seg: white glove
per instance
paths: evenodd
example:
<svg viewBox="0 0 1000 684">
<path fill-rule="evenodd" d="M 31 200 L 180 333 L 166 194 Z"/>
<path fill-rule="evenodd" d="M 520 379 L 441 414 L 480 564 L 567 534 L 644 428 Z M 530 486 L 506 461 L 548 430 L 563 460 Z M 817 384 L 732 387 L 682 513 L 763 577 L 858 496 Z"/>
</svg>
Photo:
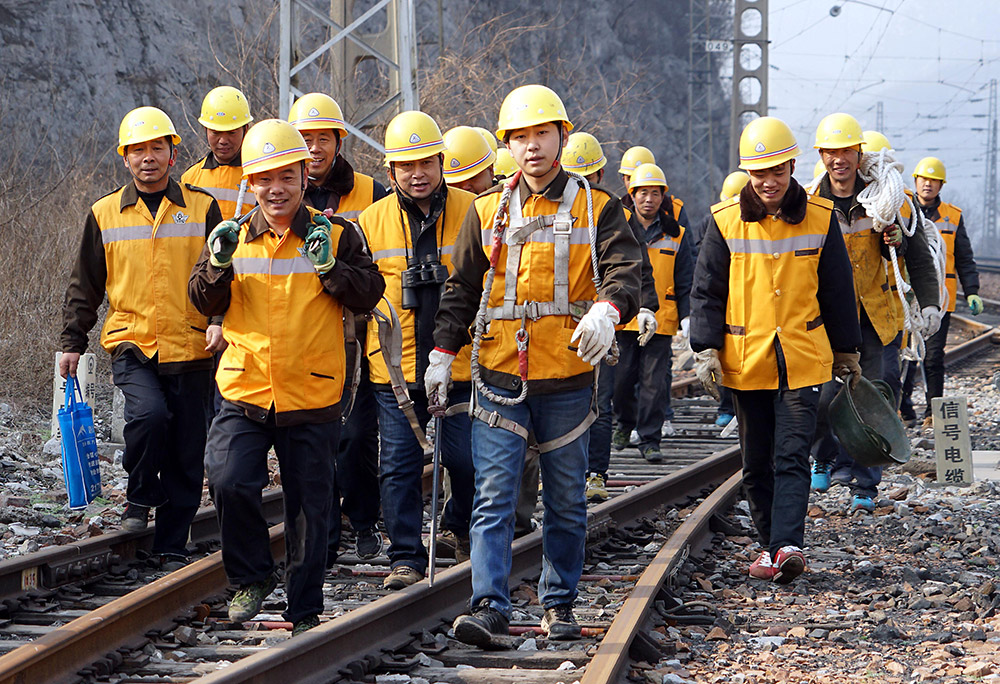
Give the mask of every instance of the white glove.
<svg viewBox="0 0 1000 684">
<path fill-rule="evenodd" d="M 925 328 L 923 332 L 925 338 L 929 338 L 937 333 L 941 325 L 942 319 L 942 314 L 940 310 L 937 306 L 927 306 L 922 309 L 921 313 L 925 321 Z"/>
<path fill-rule="evenodd" d="M 595 366 L 602 360 L 613 343 L 614 337 L 614 326 L 620 322 L 620 315 L 617 309 L 608 302 L 599 301 L 594 303 L 578 324 L 571 338 L 571 343 L 579 341 L 577 354 L 582 360 Z"/>
<path fill-rule="evenodd" d="M 685 316 L 680 322 L 679 331 L 678 335 L 682 338 L 689 339 L 690 333 L 690 318 Z"/>
<path fill-rule="evenodd" d="M 695 354 L 696 361 L 695 366 L 696 374 L 704 389 L 714 398 L 718 401 L 721 398 L 718 386 L 722 378 L 722 369 L 718 354 L 718 350 L 714 349 L 706 349 Z"/>
<path fill-rule="evenodd" d="M 658 326 L 654 313 L 646 308 L 640 308 L 637 317 L 637 321 L 639 332 L 638 342 L 640 346 L 645 346 L 652 338 L 656 331 Z"/>
<path fill-rule="evenodd" d="M 446 406 L 448 397 L 448 390 L 451 383 L 451 366 L 455 358 L 455 355 L 436 348 L 430 352 L 428 359 L 429 363 L 424 376 L 426 397 L 430 405 Z"/>
</svg>

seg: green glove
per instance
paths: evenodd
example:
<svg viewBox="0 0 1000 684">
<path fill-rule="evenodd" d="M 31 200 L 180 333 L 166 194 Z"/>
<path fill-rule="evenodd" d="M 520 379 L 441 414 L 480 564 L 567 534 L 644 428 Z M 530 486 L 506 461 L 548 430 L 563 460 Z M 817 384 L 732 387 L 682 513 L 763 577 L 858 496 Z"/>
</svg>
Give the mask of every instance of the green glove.
<svg viewBox="0 0 1000 684">
<path fill-rule="evenodd" d="M 983 312 L 984 308 L 982 299 L 977 295 L 974 294 L 967 296 L 966 301 L 973 316 L 977 316 Z"/>
<path fill-rule="evenodd" d="M 220 268 L 226 268 L 231 265 L 233 256 L 238 244 L 240 227 L 235 221 L 227 220 L 217 225 L 210 234 L 208 240 L 208 245 L 210 252 L 210 261 L 213 266 Z"/>
<path fill-rule="evenodd" d="M 883 234 L 884 236 L 884 242 L 888 245 L 894 247 L 899 246 L 902 242 L 902 229 L 897 225 L 893 224 L 893 225 L 886 227 Z"/>
<path fill-rule="evenodd" d="M 319 274 L 325 274 L 332 268 L 336 260 L 332 253 L 332 240 L 331 236 L 332 224 L 324 215 L 315 215 L 313 219 L 311 232 L 307 235 L 305 243 L 305 254 Z"/>
</svg>

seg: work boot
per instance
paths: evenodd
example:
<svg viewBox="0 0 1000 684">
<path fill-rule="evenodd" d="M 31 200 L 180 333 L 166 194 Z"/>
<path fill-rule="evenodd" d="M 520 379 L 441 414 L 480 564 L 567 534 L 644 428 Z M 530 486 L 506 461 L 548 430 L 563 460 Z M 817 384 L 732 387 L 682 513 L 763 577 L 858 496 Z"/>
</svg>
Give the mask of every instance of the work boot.
<svg viewBox="0 0 1000 684">
<path fill-rule="evenodd" d="M 420 581 L 424 578 L 424 574 L 415 569 L 405 565 L 400 565 L 393 568 L 390 573 L 383 582 L 383 587 L 392 590 L 399 590 L 412 585 Z"/>
<path fill-rule="evenodd" d="M 826 492 L 830 488 L 831 482 L 830 474 L 831 472 L 831 464 L 823 462 L 817 460 L 813 462 L 811 478 L 811 488 L 819 492 Z"/>
<path fill-rule="evenodd" d="M 312 616 L 308 616 L 299 621 L 294 624 L 292 632 L 293 637 L 320 625 L 319 616 L 313 615 Z"/>
<path fill-rule="evenodd" d="M 241 623 L 250 620 L 260 612 L 264 601 L 277 585 L 277 577 L 272 573 L 267 579 L 241 586 L 231 600 L 228 611 L 230 621 Z"/>
<path fill-rule="evenodd" d="M 727 413 L 722 413 L 718 415 L 718 416 L 714 424 L 720 427 L 726 427 L 733 419 L 735 415 Z"/>
<path fill-rule="evenodd" d="M 586 487 L 585 496 L 588 501 L 597 502 L 605 501 L 609 498 L 609 494 L 606 488 L 605 476 L 598 473 L 594 473 L 589 476 L 586 483 Z"/>
<path fill-rule="evenodd" d="M 556 605 L 546 609 L 541 620 L 541 628 L 551 640 L 572 640 L 579 639 L 581 635 L 581 628 L 574 617 L 571 604 L 565 603 Z"/>
<path fill-rule="evenodd" d="M 618 428 L 613 431 L 611 445 L 615 450 L 620 451 L 627 447 L 629 444 L 629 437 L 628 433 Z"/>
<path fill-rule="evenodd" d="M 783 584 L 789 583 L 804 572 L 806 566 L 804 555 L 801 549 L 795 546 L 790 545 L 780 548 L 774 558 L 774 581 Z"/>
<path fill-rule="evenodd" d="M 870 497 L 866 496 L 854 496 L 850 508 L 850 513 L 852 514 L 859 511 L 862 511 L 870 513 L 874 512 L 876 507 L 874 500 Z"/>
<path fill-rule="evenodd" d="M 122 515 L 121 524 L 121 530 L 129 532 L 137 532 L 147 529 L 150 507 L 130 503 L 126 503 L 125 509 Z"/>
<path fill-rule="evenodd" d="M 662 426 L 661 432 L 662 436 L 667 437 L 671 437 L 676 436 L 677 433 L 670 420 L 666 420 Z"/>
<path fill-rule="evenodd" d="M 641 450 L 642 455 L 645 460 L 651 463 L 660 463 L 662 460 L 662 454 L 659 445 L 655 444 L 648 444 L 643 446 Z"/>
<path fill-rule="evenodd" d="M 383 552 L 385 545 L 384 538 L 374 525 L 368 528 L 357 531 L 355 545 L 357 557 L 362 560 L 366 560 L 374 558 L 378 556 Z"/>
<path fill-rule="evenodd" d="M 751 565 L 749 569 L 749 576 L 756 579 L 769 580 L 773 579 L 776 571 L 775 570 L 769 551 L 763 550 L 759 556 Z"/>
<path fill-rule="evenodd" d="M 468 535 L 461 535 L 451 530 L 445 529 L 437 536 L 437 553 L 438 557 L 455 558 L 457 564 L 470 559 L 470 543 Z"/>
<path fill-rule="evenodd" d="M 509 620 L 491 606 L 488 599 L 484 599 L 472 609 L 471 614 L 458 616 L 453 624 L 453 628 L 456 640 L 482 648 L 490 646 L 493 642 L 493 637 L 505 637 L 509 635 Z"/>
<path fill-rule="evenodd" d="M 166 572 L 173 572 L 181 569 L 189 563 L 189 559 L 185 556 L 176 554 L 160 554 L 159 559 L 159 565 L 160 569 Z"/>
</svg>

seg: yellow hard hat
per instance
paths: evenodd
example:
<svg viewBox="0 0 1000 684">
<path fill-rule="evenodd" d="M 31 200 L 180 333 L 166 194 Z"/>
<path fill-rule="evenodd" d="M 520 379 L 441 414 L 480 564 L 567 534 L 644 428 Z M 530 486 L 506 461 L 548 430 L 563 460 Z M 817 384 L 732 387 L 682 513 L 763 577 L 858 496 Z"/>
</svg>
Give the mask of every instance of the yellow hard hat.
<svg viewBox="0 0 1000 684">
<path fill-rule="evenodd" d="M 740 171 L 734 171 L 725 177 L 719 196 L 720 202 L 733 197 L 740 193 L 749 180 L 749 176 L 746 172 Z"/>
<path fill-rule="evenodd" d="M 342 110 L 339 104 L 331 97 L 323 93 L 315 92 L 304 95 L 296 100 L 289 111 L 288 120 L 298 131 L 313 130 L 335 129 L 342 132 L 338 136 L 342 139 L 349 135 L 346 127 Z"/>
<path fill-rule="evenodd" d="M 913 177 L 921 177 L 940 180 L 946 183 L 946 171 L 945 166 L 941 160 L 935 157 L 925 157 L 918 162 L 913 172 Z"/>
<path fill-rule="evenodd" d="M 428 114 L 418 111 L 405 111 L 394 117 L 388 124 L 385 134 L 385 161 L 387 165 L 392 162 L 415 161 L 439 154 L 445 151 L 443 137 L 437 123 Z"/>
<path fill-rule="evenodd" d="M 864 138 L 860 123 L 851 115 L 844 113 L 834 113 L 823 118 L 817 127 L 814 148 L 819 149 L 842 149 L 862 145 Z"/>
<path fill-rule="evenodd" d="M 862 152 L 877 152 L 883 149 L 891 150 L 892 146 L 887 137 L 881 133 L 873 130 L 863 131 L 863 135 Z"/>
<path fill-rule="evenodd" d="M 173 144 L 178 145 L 182 140 L 177 133 L 172 122 L 166 113 L 156 107 L 144 106 L 131 110 L 122 120 L 119 130 L 119 143 L 117 149 L 119 155 L 124 156 L 125 146 L 145 142 L 163 137 L 170 136 Z"/>
<path fill-rule="evenodd" d="M 600 144 L 594 136 L 585 132 L 575 132 L 568 137 L 567 144 L 562 153 L 561 163 L 564 168 L 582 175 L 587 175 L 595 173 L 604 167 L 607 161 Z"/>
<path fill-rule="evenodd" d="M 247 177 L 253 174 L 279 168 L 298 161 L 307 161 L 311 158 L 302 135 L 289 122 L 279 119 L 266 119 L 254 125 L 247 133 L 243 141 L 241 151 L 243 176 Z"/>
<path fill-rule="evenodd" d="M 532 84 L 516 88 L 507 95 L 500 108 L 496 137 L 504 141 L 510 131 L 550 122 L 562 122 L 568 131 L 573 131 L 573 125 L 568 118 L 562 100 L 554 91 L 545 86 Z"/>
<path fill-rule="evenodd" d="M 629 191 L 642 187 L 663 187 L 665 192 L 668 188 L 664 173 L 660 167 L 652 163 L 644 163 L 635 168 L 634 172 L 630 175 Z"/>
<path fill-rule="evenodd" d="M 248 124 L 253 121 L 247 100 L 243 93 L 235 87 L 227 86 L 220 86 L 210 90 L 203 100 L 199 123 L 206 128 L 217 131 L 231 131 Z"/>
<path fill-rule="evenodd" d="M 813 179 L 819 178 L 822 174 L 826 173 L 826 168 L 824 163 L 821 158 L 815 165 L 813 171 Z"/>
<path fill-rule="evenodd" d="M 444 175 L 446 183 L 457 183 L 474 177 L 494 163 L 497 154 L 490 148 L 488 143 L 477 129 L 467 126 L 458 126 L 451 129 L 444 134 L 443 138 L 446 149 L 444 153 Z"/>
<path fill-rule="evenodd" d="M 507 148 L 502 147 L 498 148 L 497 155 L 494 165 L 494 173 L 497 178 L 507 178 L 512 176 L 517 172 L 518 168 L 515 160 L 510 152 Z"/>
<path fill-rule="evenodd" d="M 630 175 L 640 164 L 655 164 L 655 158 L 652 152 L 648 148 L 641 146 L 633 146 L 626 151 L 622 157 L 619 170 L 619 174 Z"/>
<path fill-rule="evenodd" d="M 801 152 L 793 134 L 787 124 L 778 118 L 766 116 L 755 119 L 748 124 L 741 133 L 739 146 L 740 160 L 739 169 L 754 170 L 771 168 L 797 157 Z"/>
<path fill-rule="evenodd" d="M 494 134 L 485 128 L 476 126 L 473 129 L 480 133 L 487 142 L 493 152 L 496 153 L 498 149 L 498 141 Z"/>
</svg>

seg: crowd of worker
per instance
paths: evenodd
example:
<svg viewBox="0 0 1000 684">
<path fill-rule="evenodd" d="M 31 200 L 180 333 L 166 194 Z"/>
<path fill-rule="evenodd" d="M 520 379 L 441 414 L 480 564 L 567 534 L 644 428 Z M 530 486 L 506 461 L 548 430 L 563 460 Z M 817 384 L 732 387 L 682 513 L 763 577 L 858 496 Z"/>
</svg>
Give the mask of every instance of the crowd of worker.
<svg viewBox="0 0 1000 684">
<path fill-rule="evenodd" d="M 763 551 L 747 570 L 755 578 L 788 583 L 805 570 L 804 523 L 810 487 L 824 492 L 834 481 L 852 488 L 852 511 L 873 511 L 881 470 L 858 464 L 832 433 L 827 407 L 842 385 L 888 380 L 903 418 L 914 420 L 908 334 L 925 340 L 926 409 L 943 390 L 943 348 L 959 282 L 973 315 L 982 310 L 975 264 L 960 209 L 939 199 L 946 172 L 940 159 L 923 158 L 913 173 L 916 193 L 885 222 L 873 221 L 864 203 L 866 155 L 889 155 L 890 142 L 841 112 L 820 121 L 814 146 L 820 156 L 815 180 L 804 188 L 792 177 L 800 148 L 787 124 L 769 116 L 749 122 L 739 140 L 740 167 L 724 179 L 719 203 L 693 224 L 650 149 L 636 145 L 624 153 L 618 170 L 627 192 L 620 198 L 605 188 L 606 152 L 592 134 L 575 130 L 561 97 L 544 85 L 525 85 L 506 95 L 495 130 L 460 125 L 445 132 L 423 111 L 400 112 L 385 127 L 385 184 L 355 170 L 342 153 L 350 128 L 334 98 L 313 92 L 294 101 L 287 120 L 255 120 L 243 92 L 225 85 L 208 92 L 200 110 L 209 152 L 174 181 L 171 173 L 180 139 L 167 113 L 152 107 L 135 108 L 120 123 L 118 152 L 132 180 L 92 205 L 66 295 L 60 372 L 73 375 L 105 296 L 109 302 L 100 344 L 111 354 L 114 384 L 125 394 L 125 468 L 129 476 L 123 530 L 143 530 L 155 508 L 154 553 L 166 569 L 186 563 L 189 526 L 201 499 L 204 477 L 217 509 L 226 574 L 236 589 L 228 610 L 231 621 L 252 620 L 279 581 L 261 506 L 271 448 L 277 457 L 285 509 L 287 618 L 296 635 L 319 624 L 324 576 L 340 555 L 342 518 L 349 520 L 357 559 L 389 558 L 385 589 L 399 590 L 425 579 L 432 550 L 472 564 L 471 610 L 453 623 L 456 639 L 482 647 L 509 630 L 512 538 L 530 531 L 539 492 L 543 503 L 542 629 L 551 639 L 575 639 L 582 633 L 572 610 L 583 565 L 588 503 L 606 500 L 610 453 L 634 443 L 648 462 L 661 461 L 663 437 L 674 436 L 670 395 L 673 338 L 691 347 L 703 388 L 720 401 L 717 425 L 738 421 L 745 491 Z M 433 443 L 448 477 L 440 534 L 424 541 L 423 469 Z M 942 240 L 927 234 L 909 206 L 933 223 Z M 935 263 L 936 245 L 946 250 L 943 270 Z"/>
</svg>

